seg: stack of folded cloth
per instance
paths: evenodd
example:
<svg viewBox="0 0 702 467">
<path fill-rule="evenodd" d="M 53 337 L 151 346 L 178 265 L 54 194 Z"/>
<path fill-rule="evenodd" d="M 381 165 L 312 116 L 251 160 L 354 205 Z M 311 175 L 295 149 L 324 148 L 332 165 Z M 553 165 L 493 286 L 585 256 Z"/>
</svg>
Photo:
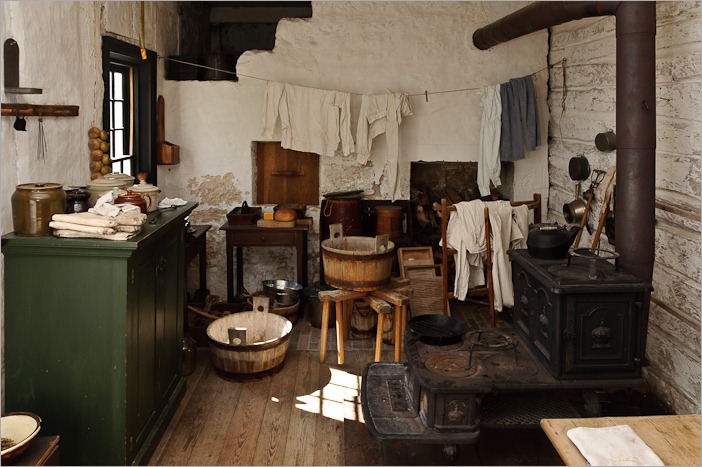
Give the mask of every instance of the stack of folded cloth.
<svg viewBox="0 0 702 467">
<path fill-rule="evenodd" d="M 84 212 L 68 214 L 54 214 L 49 225 L 53 230 L 53 236 L 68 238 L 100 238 L 114 240 L 126 240 L 140 233 L 142 226 L 147 221 L 147 215 L 138 211 L 122 212 L 113 217 L 90 212 Z"/>
</svg>

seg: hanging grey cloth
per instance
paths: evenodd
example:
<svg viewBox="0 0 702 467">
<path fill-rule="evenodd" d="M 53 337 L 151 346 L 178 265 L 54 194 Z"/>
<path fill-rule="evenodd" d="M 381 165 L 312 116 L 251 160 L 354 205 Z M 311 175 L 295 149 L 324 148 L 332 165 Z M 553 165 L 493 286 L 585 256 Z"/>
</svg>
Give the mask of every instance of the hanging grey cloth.
<svg viewBox="0 0 702 467">
<path fill-rule="evenodd" d="M 525 151 L 531 151 L 541 144 L 540 129 L 534 85 L 532 75 L 514 79 L 500 85 L 502 113 L 500 148 L 500 157 L 502 161 L 513 161 L 525 158 Z"/>
</svg>

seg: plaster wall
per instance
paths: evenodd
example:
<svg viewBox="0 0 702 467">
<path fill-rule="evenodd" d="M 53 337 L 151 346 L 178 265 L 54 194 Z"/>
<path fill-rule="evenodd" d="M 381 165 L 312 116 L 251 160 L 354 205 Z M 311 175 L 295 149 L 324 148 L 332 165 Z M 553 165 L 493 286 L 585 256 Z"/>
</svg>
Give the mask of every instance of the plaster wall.
<svg viewBox="0 0 702 467">
<path fill-rule="evenodd" d="M 647 349 L 647 357 L 652 364 L 643 371 L 654 392 L 676 413 L 699 413 L 700 407 L 700 75 L 700 2 L 657 2 L 656 65 L 656 247 Z M 595 134 L 615 129 L 616 114 L 615 20 L 612 16 L 572 22 L 553 28 L 549 61 L 552 65 L 549 104 L 551 111 L 549 157 L 549 219 L 563 224 L 562 205 L 574 199 L 574 182 L 568 176 L 568 162 L 573 155 L 586 155 L 593 169 L 607 170 L 616 164 L 616 151 L 600 152 L 594 145 Z M 597 195 L 589 223 L 595 228 L 602 208 L 601 198 Z M 580 246 L 591 246 L 593 237 L 585 231 Z M 603 234 L 603 248 L 616 249 Z M 562 59 L 567 59 L 564 78 Z"/>
<path fill-rule="evenodd" d="M 404 119 L 400 128 L 400 152 L 396 192 L 387 179 L 385 135 L 374 138 L 372 155 L 365 165 L 358 164 L 353 156 L 320 157 L 320 193 L 364 188 L 369 199 L 408 199 L 411 161 L 477 161 L 481 115 L 479 88 L 536 72 L 535 77 L 544 144 L 515 164 L 514 198 L 528 199 L 535 190 L 547 198 L 547 70 L 547 32 L 538 32 L 509 47 L 480 52 L 471 44 L 473 30 L 524 6 L 525 2 L 313 2 L 313 17 L 308 19 L 284 19 L 278 24 L 275 47 L 272 51 L 248 51 L 237 60 L 238 82 L 166 81 L 161 89 L 166 103 L 166 139 L 181 146 L 181 164 L 159 169 L 159 186 L 167 195 L 196 200 L 201 204 L 192 215 L 192 223 L 206 223 L 214 226 L 208 235 L 208 287 L 211 292 L 225 297 L 224 235 L 216 229 L 226 221 L 225 214 L 243 201 L 256 204 L 252 142 L 261 141 L 263 101 L 267 80 L 352 93 L 352 131 L 354 136 L 361 95 L 398 91 L 409 94 L 413 115 Z M 258 249 L 244 249 L 244 287 L 250 292 L 258 291 L 262 279 L 295 277 L 293 252 L 288 248 Z M 318 224 L 316 220 L 309 241 L 309 281 L 318 278 Z M 319 206 L 308 206 L 308 215 L 319 219 Z"/>
</svg>

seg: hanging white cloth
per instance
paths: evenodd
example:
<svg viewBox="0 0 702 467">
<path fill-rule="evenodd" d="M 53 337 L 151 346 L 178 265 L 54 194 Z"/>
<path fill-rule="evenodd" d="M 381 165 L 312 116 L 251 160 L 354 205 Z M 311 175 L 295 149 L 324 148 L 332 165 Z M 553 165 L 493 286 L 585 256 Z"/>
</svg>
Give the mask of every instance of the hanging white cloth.
<svg viewBox="0 0 702 467">
<path fill-rule="evenodd" d="M 527 248 L 528 224 L 528 214 L 529 208 L 525 205 L 520 205 L 512 208 L 512 216 L 513 222 L 511 240 L 511 249 L 523 249 Z"/>
<path fill-rule="evenodd" d="M 269 81 L 264 98 L 263 127 L 262 136 L 270 140 L 279 117 L 281 125 L 281 144 L 283 148 L 299 151 L 316 153 L 325 156 L 334 156 L 341 143 L 343 155 L 349 155 L 355 151 L 351 130 L 350 103 L 350 94 L 345 92 L 317 89 Z"/>
<path fill-rule="evenodd" d="M 387 149 L 387 178 L 390 184 L 390 190 L 391 196 L 394 202 L 399 152 L 400 152 L 399 129 L 403 117 L 410 116 L 412 112 L 407 94 L 387 91 L 388 93 L 380 95 L 363 95 L 358 121 L 356 140 L 357 161 L 364 165 L 370 156 L 373 138 L 383 133 L 386 133 Z"/>
<path fill-rule="evenodd" d="M 486 285 L 483 273 L 483 256 L 486 250 L 484 220 L 484 211 L 485 203 L 479 200 L 455 203 L 456 212 L 451 212 L 447 226 L 447 247 L 457 250 L 455 261 L 456 269 L 454 284 L 454 296 L 460 300 L 466 300 L 468 289 Z"/>
<path fill-rule="evenodd" d="M 514 307 L 514 297 L 511 264 L 507 254 L 511 241 L 513 228 L 512 207 L 509 201 L 496 201 L 484 203 L 489 210 L 489 219 L 492 236 L 491 247 L 493 290 L 493 299 L 495 311 L 500 311 L 505 307 Z"/>
<path fill-rule="evenodd" d="M 500 171 L 501 173 L 500 155 L 501 120 L 502 108 L 500 90 L 500 84 L 485 87 L 481 105 L 483 109 L 481 124 L 478 161 L 477 182 L 481 196 L 488 196 L 490 193 L 490 181 L 496 187 L 501 186 Z"/>
</svg>

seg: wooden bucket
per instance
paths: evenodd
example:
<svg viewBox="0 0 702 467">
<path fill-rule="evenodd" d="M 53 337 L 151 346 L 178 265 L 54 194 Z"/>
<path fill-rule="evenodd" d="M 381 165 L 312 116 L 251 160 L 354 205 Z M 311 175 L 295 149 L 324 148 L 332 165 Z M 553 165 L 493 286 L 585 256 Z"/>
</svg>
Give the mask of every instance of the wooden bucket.
<svg viewBox="0 0 702 467">
<path fill-rule="evenodd" d="M 323 239 L 329 238 L 328 234 L 330 225 L 340 223 L 343 225 L 343 232 L 345 236 L 358 236 L 363 234 L 363 220 L 361 208 L 361 203 L 359 199 L 346 200 L 338 199 L 328 199 L 323 201 L 322 211 L 320 218 L 320 232 L 323 236 Z"/>
<path fill-rule="evenodd" d="M 400 240 L 403 234 L 402 225 L 402 210 L 401 206 L 393 205 L 380 205 L 375 208 L 376 212 L 376 234 L 387 234 L 391 240 Z"/>
<path fill-rule="evenodd" d="M 329 229 L 335 228 L 338 235 L 332 234 L 330 238 L 322 241 L 322 253 L 326 284 L 340 289 L 358 291 L 370 291 L 382 289 L 388 284 L 391 275 L 393 260 L 395 255 L 393 242 L 387 240 L 387 236 L 369 237 L 344 237 L 340 231 L 340 224 L 334 224 Z"/>
<path fill-rule="evenodd" d="M 285 317 L 287 319 L 294 325 L 297 323 L 299 316 L 300 300 L 298 300 L 290 306 L 281 306 L 277 307 L 269 308 L 269 312 Z M 270 305 L 270 300 L 263 291 L 259 291 L 251 295 L 253 296 L 246 300 L 248 305 L 247 310 L 253 310 L 253 297 L 263 297 L 269 300 Z"/>
<path fill-rule="evenodd" d="M 377 314 L 371 309 L 370 305 L 363 300 L 357 300 L 351 314 L 350 326 L 352 337 L 358 339 L 370 339 L 374 337 L 377 323 Z"/>
<path fill-rule="evenodd" d="M 287 352 L 292 325 L 290 321 L 283 317 L 272 313 L 255 311 L 245 311 L 215 320 L 206 329 L 210 344 L 210 350 L 213 366 L 233 379 L 246 380 L 257 379 L 277 373 L 282 368 Z M 229 328 L 246 329 L 246 337 L 245 342 L 237 345 L 229 343 Z"/>
</svg>

